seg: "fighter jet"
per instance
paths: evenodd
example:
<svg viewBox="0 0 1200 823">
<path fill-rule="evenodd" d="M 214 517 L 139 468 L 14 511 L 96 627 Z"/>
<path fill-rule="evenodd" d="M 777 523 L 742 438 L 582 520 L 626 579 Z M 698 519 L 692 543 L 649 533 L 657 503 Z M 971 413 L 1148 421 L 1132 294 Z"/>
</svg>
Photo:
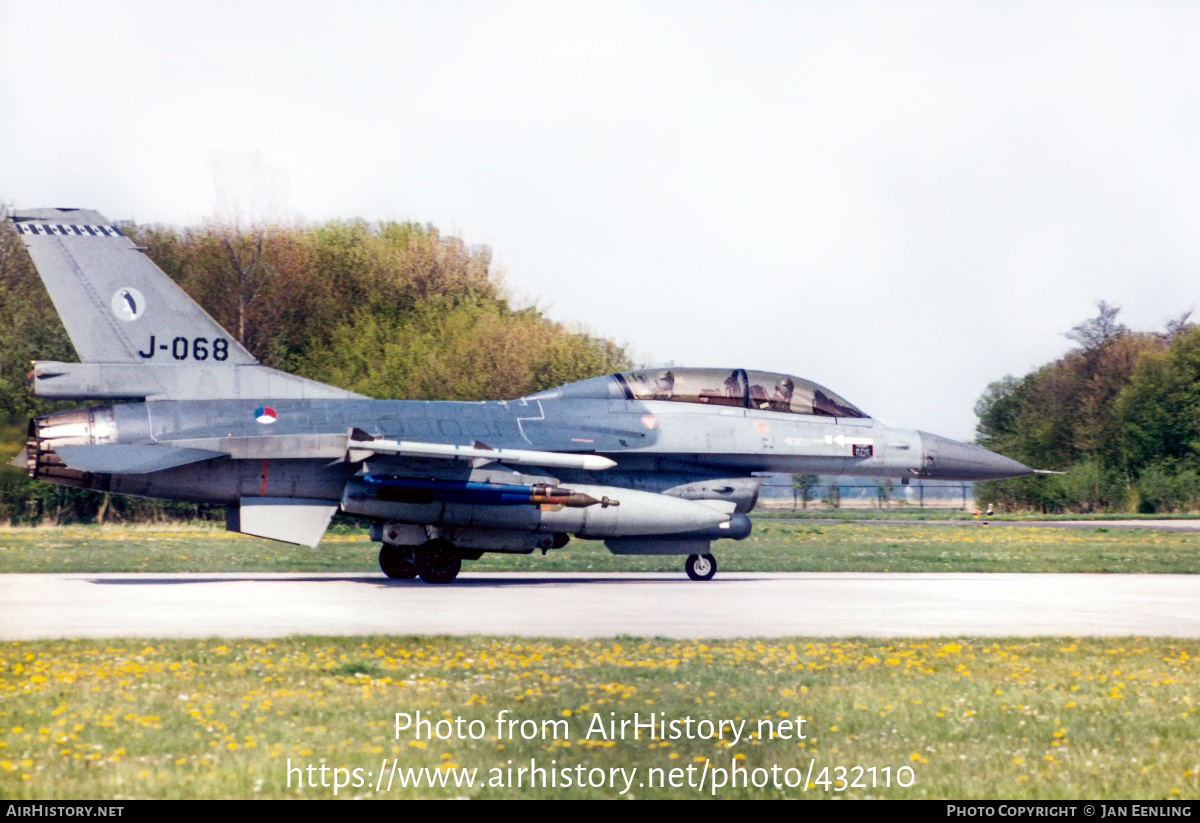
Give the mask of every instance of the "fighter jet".
<svg viewBox="0 0 1200 823">
<path fill-rule="evenodd" d="M 572 383 L 515 400 L 480 402 L 381 401 L 264 367 L 100 213 L 76 209 L 37 209 L 10 214 L 66 327 L 81 363 L 35 361 L 29 380 L 36 397 L 109 403 L 31 419 L 24 459 L 30 476 L 53 483 L 120 494 L 227 506 L 228 530 L 315 548 L 337 511 L 369 520 L 385 575 L 442 584 L 454 581 L 464 560 L 477 560 L 485 552 L 526 554 L 563 548 L 571 536 L 601 540 L 615 555 L 681 555 L 692 580 L 709 580 L 717 570 L 712 541 L 747 538 L 763 477 L 768 472 L 984 481 L 1035 473 L 1014 460 L 936 435 L 884 425 L 832 391 L 800 377 L 733 367 L 639 369 Z"/>
</svg>

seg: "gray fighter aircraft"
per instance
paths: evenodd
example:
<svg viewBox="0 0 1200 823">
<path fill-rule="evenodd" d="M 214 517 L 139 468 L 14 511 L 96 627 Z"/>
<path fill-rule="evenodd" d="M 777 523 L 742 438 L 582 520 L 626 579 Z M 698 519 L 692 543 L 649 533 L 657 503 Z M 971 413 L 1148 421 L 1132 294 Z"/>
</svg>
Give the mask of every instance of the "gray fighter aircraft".
<svg viewBox="0 0 1200 823">
<path fill-rule="evenodd" d="M 31 419 L 24 460 L 31 476 L 48 482 L 115 493 L 228 506 L 228 530 L 315 548 L 336 511 L 368 519 L 381 546 L 380 566 L 389 577 L 453 582 L 464 559 L 478 559 L 484 552 L 527 553 L 562 548 L 572 536 L 601 539 L 614 554 L 683 555 L 692 580 L 709 580 L 716 571 L 712 540 L 746 538 L 764 472 L 986 480 L 1033 475 L 1032 469 L 986 450 L 930 434 L 883 425 L 831 391 L 799 377 L 733 368 L 644 369 L 589 379 L 516 400 L 472 403 L 374 400 L 263 366 L 99 213 L 75 209 L 37 209 L 10 214 L 83 362 L 35 362 L 29 381 L 36 397 L 119 402 Z"/>
</svg>

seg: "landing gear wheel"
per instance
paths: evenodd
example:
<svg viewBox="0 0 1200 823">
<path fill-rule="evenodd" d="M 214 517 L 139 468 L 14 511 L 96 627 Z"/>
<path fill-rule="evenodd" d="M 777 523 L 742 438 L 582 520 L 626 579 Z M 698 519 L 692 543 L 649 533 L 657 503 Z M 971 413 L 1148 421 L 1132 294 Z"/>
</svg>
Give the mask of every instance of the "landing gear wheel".
<svg viewBox="0 0 1200 823">
<path fill-rule="evenodd" d="M 389 579 L 411 579 L 417 577 L 418 571 L 414 559 L 414 550 L 410 547 L 385 544 L 380 548 L 379 559 L 380 568 Z"/>
<path fill-rule="evenodd" d="M 717 566 L 715 558 L 710 554 L 690 555 L 685 564 L 686 573 L 692 581 L 706 581 L 712 579 L 716 572 Z"/>
<path fill-rule="evenodd" d="M 452 544 L 445 540 L 430 540 L 416 551 L 416 570 L 423 581 L 429 584 L 447 584 L 453 582 L 461 569 L 462 560 Z"/>
</svg>

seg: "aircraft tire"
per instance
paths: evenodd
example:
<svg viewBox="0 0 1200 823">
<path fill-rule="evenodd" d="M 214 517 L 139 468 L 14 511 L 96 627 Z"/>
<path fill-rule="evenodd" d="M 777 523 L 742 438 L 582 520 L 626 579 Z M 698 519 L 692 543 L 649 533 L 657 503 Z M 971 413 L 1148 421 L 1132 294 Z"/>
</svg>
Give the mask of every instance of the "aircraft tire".
<svg viewBox="0 0 1200 823">
<path fill-rule="evenodd" d="M 686 573 L 690 579 L 696 581 L 706 581 L 712 579 L 717 570 L 717 563 L 712 554 L 697 555 L 693 554 L 688 557 L 685 564 Z"/>
<path fill-rule="evenodd" d="M 422 580 L 429 584 L 447 584 L 454 581 L 461 569 L 462 560 L 449 540 L 430 540 L 416 551 L 416 570 Z"/>
<path fill-rule="evenodd" d="M 381 569 L 389 579 L 412 579 L 418 576 L 418 572 L 414 558 L 414 552 L 411 547 L 407 547 L 385 544 L 380 548 L 379 563 Z"/>
</svg>

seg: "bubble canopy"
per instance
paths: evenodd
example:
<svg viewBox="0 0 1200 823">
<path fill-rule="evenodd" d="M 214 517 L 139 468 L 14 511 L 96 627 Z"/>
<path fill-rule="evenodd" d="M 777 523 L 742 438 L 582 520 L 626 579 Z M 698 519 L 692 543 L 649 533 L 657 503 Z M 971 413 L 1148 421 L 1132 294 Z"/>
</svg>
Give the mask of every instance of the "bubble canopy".
<svg viewBox="0 0 1200 823">
<path fill-rule="evenodd" d="M 756 409 L 797 414 L 847 418 L 867 418 L 866 414 L 834 393 L 811 381 L 787 375 L 738 369 L 716 369 L 671 367 L 623 372 L 613 375 L 629 400 L 657 400 Z"/>
</svg>

